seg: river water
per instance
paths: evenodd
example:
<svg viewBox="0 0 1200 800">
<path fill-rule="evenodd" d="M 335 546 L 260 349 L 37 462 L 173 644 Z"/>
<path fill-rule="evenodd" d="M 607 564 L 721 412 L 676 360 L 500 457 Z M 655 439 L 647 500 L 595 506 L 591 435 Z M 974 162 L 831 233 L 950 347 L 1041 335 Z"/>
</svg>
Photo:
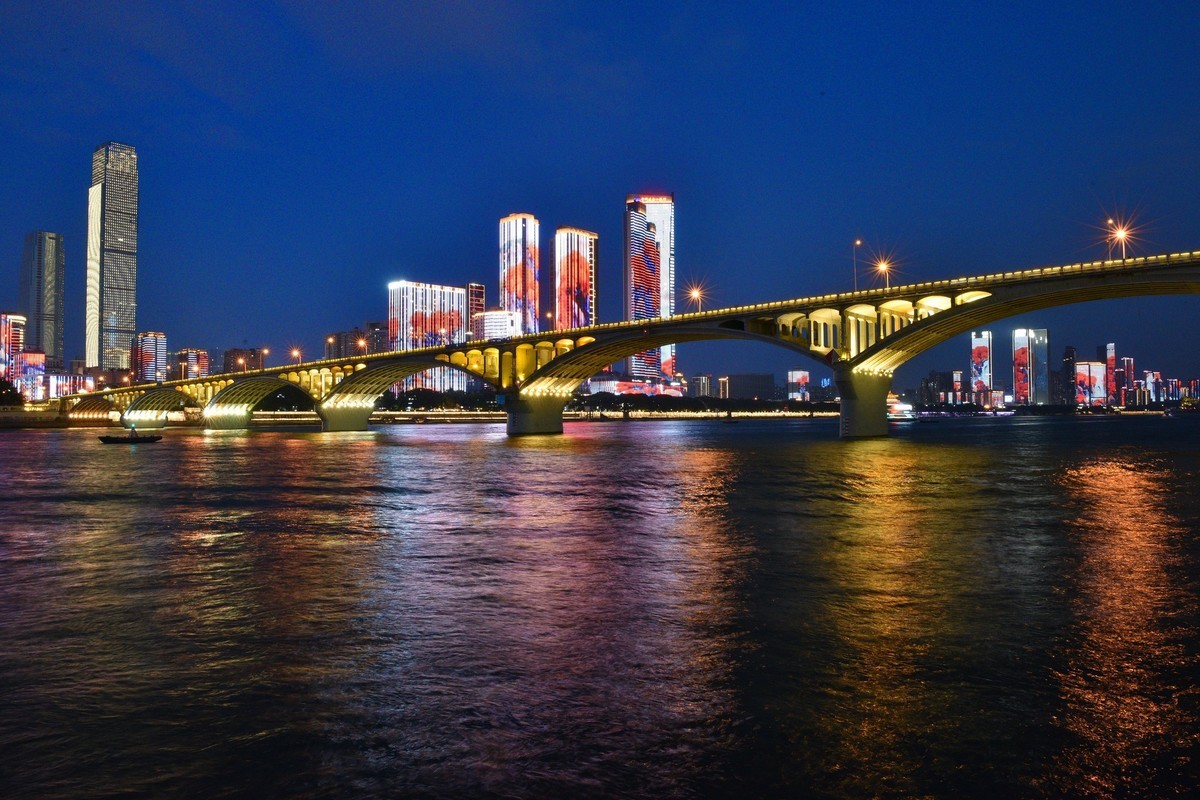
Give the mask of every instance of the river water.
<svg viewBox="0 0 1200 800">
<path fill-rule="evenodd" d="M 900 425 L 887 440 L 838 441 L 833 420 L 568 423 L 563 437 L 506 438 L 502 425 L 392 425 L 364 433 L 167 431 L 158 445 L 101 446 L 94 430 L 0 432 L 0 795 L 11 798 L 146 796 L 161 797 L 1158 797 L 1188 794 L 1200 781 L 1200 418 L 979 419 Z"/>
</svg>

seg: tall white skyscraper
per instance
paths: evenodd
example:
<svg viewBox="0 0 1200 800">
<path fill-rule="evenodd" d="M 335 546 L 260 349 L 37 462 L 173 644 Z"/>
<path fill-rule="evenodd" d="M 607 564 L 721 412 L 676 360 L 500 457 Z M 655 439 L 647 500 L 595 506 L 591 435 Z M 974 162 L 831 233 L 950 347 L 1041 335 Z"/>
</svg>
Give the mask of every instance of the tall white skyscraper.
<svg viewBox="0 0 1200 800">
<path fill-rule="evenodd" d="M 28 319 L 25 349 L 42 351 L 45 355 L 47 369 L 60 370 L 64 367 L 63 323 L 65 257 L 62 234 L 41 231 L 29 233 L 26 237 L 20 279 L 20 301 Z"/>
<path fill-rule="evenodd" d="M 85 305 L 85 366 L 107 369 L 127 369 L 136 328 L 136 298 L 138 231 L 138 160 L 136 150 L 131 146 L 115 142 L 107 142 L 94 150 L 92 164 L 92 177 L 88 200 L 87 270 Z"/>
<path fill-rule="evenodd" d="M 624 271 L 626 282 L 626 318 L 631 320 L 652 317 L 671 318 L 675 310 L 674 195 L 648 195 L 630 194 L 626 200 L 625 225 Z M 673 378 L 677 370 L 675 344 L 669 344 L 658 349 L 658 359 L 643 357 L 640 364 L 636 356 L 631 361 L 631 372 L 643 372 L 656 359 L 659 374 L 653 377 Z M 646 246 L 646 240 L 653 240 L 655 255 Z M 651 377 L 643 373 L 634 377 Z M 650 263 L 656 258 L 657 264 Z"/>
<path fill-rule="evenodd" d="M 558 227 L 555 236 L 554 264 L 555 306 L 553 329 L 559 330 L 596 325 L 596 271 L 598 248 L 598 235 L 593 232 L 570 227 Z"/>
<path fill-rule="evenodd" d="M 467 292 L 465 287 L 444 286 L 402 280 L 389 283 L 389 320 L 390 350 L 403 351 L 459 343 L 467 341 Z M 429 371 L 405 380 L 405 389 L 426 388 L 438 391 L 466 390 L 466 374 L 459 370 L 447 367 Z"/>
<path fill-rule="evenodd" d="M 501 219 L 499 224 L 500 304 L 502 310 L 519 312 L 521 316 L 522 334 L 530 334 L 539 332 L 539 222 L 533 215 L 525 213 L 515 213 Z"/>
</svg>

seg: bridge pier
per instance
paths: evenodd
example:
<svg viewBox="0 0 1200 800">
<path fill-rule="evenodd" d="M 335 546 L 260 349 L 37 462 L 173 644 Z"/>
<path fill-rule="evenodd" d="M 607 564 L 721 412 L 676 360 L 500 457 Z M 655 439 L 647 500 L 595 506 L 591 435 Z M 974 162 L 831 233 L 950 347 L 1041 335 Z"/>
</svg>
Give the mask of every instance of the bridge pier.
<svg viewBox="0 0 1200 800">
<path fill-rule="evenodd" d="M 322 431 L 327 432 L 352 431 L 367 431 L 369 427 L 369 419 L 374 410 L 373 404 L 365 407 L 349 406 L 332 407 L 318 404 L 316 410 L 322 421 Z"/>
<path fill-rule="evenodd" d="M 850 369 L 835 369 L 835 381 L 841 397 L 840 410 L 841 421 L 840 438 L 860 438 L 884 436 L 888 435 L 887 407 L 887 396 L 891 388 L 892 376 L 875 374 L 855 373 Z"/>
<path fill-rule="evenodd" d="M 514 393 L 505 396 L 505 407 L 507 414 L 507 432 L 509 436 L 553 434 L 561 434 L 563 430 L 563 410 L 569 398 L 552 396 L 542 396 L 524 397 Z"/>
</svg>

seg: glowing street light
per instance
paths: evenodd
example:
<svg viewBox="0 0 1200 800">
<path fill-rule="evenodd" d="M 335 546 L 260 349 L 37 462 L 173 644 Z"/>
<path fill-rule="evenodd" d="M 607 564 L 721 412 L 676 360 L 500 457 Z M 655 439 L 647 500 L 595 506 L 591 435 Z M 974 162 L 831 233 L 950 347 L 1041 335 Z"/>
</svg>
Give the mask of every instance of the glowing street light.
<svg viewBox="0 0 1200 800">
<path fill-rule="evenodd" d="M 890 288 L 890 265 L 888 261 L 884 259 L 880 259 L 875 265 L 877 269 L 885 278 L 885 288 Z"/>
<path fill-rule="evenodd" d="M 367 341 L 363 338 L 359 338 L 357 341 L 357 345 L 360 350 L 365 354 L 366 353 Z"/>
<path fill-rule="evenodd" d="M 1127 256 L 1126 245 L 1127 241 L 1131 238 L 1131 232 L 1129 227 L 1125 222 L 1120 222 L 1110 217 L 1107 221 L 1109 228 L 1108 242 L 1109 246 L 1109 257 L 1111 260 L 1113 248 L 1119 244 L 1121 251 L 1121 259 L 1125 260 Z"/>
<path fill-rule="evenodd" d="M 698 312 L 702 312 L 702 304 L 704 297 L 702 290 L 697 287 L 690 289 L 689 296 L 691 302 L 695 304 Z"/>
<path fill-rule="evenodd" d="M 246 371 L 246 361 L 244 357 L 239 357 L 237 360 L 238 366 L 239 364 L 240 371 Z"/>
<path fill-rule="evenodd" d="M 293 348 L 291 351 L 291 355 L 296 361 L 297 365 L 301 364 L 302 356 L 301 351 L 297 348 Z"/>
</svg>

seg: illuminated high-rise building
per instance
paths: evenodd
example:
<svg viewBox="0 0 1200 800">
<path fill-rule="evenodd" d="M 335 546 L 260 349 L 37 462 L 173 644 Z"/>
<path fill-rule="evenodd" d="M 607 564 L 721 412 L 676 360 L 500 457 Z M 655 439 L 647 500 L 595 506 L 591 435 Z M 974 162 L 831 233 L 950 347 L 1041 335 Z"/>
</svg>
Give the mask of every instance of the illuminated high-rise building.
<svg viewBox="0 0 1200 800">
<path fill-rule="evenodd" d="M 806 401 L 810 399 L 809 385 L 810 381 L 810 373 L 806 370 L 792 370 L 787 372 L 786 398 L 789 400 Z"/>
<path fill-rule="evenodd" d="M 181 379 L 188 379 L 206 377 L 210 374 L 210 358 L 206 349 L 186 348 L 176 352 L 176 364 L 175 377 Z"/>
<path fill-rule="evenodd" d="M 484 284 L 472 282 L 467 284 L 467 320 L 473 320 L 475 314 L 484 312 L 486 309 L 486 289 Z"/>
<path fill-rule="evenodd" d="M 138 332 L 135 337 L 132 354 L 133 381 L 140 383 L 146 383 L 164 380 L 168 374 L 168 356 L 166 335 L 161 332 Z"/>
<path fill-rule="evenodd" d="M 992 366 L 992 333 L 989 331 L 971 332 L 970 392 L 989 392 L 993 389 Z"/>
<path fill-rule="evenodd" d="M 467 293 L 465 288 L 422 283 L 401 280 L 389 283 L 389 332 L 391 349 L 402 351 L 460 343 L 467 340 Z M 426 388 L 438 391 L 466 391 L 466 373 L 446 366 L 418 375 L 405 381 L 405 388 Z"/>
<path fill-rule="evenodd" d="M 539 332 L 539 222 L 533 215 L 525 213 L 515 213 L 501 219 L 499 224 L 500 272 L 500 305 L 503 310 L 519 312 L 521 318 L 521 334 L 530 334 Z"/>
<path fill-rule="evenodd" d="M 625 221 L 624 252 L 626 284 L 625 317 L 629 320 L 653 319 L 660 316 L 660 250 L 656 239 L 654 226 L 647 220 L 645 207 L 640 201 L 626 204 Z M 661 349 L 656 348 L 630 356 L 628 371 L 633 378 L 646 380 L 661 379 L 664 374 Z"/>
<path fill-rule="evenodd" d="M 53 370 L 62 370 L 64 362 L 63 323 L 65 257 L 62 234 L 36 230 L 26 235 L 20 279 L 20 301 L 28 318 L 26 345 L 28 349 L 42 351 L 46 356 L 46 366 Z"/>
<path fill-rule="evenodd" d="M 556 230 L 554 251 L 555 267 L 554 281 L 555 289 L 555 306 L 553 329 L 558 330 L 596 325 L 596 278 L 598 246 L 598 234 L 572 227 L 560 227 Z"/>
<path fill-rule="evenodd" d="M 1114 405 L 1118 403 L 1117 369 L 1117 360 L 1115 348 L 1115 343 L 1108 343 L 1098 349 L 1098 358 L 1102 358 L 1106 368 L 1106 383 L 1105 388 L 1108 405 Z"/>
<path fill-rule="evenodd" d="M 364 324 L 364 331 L 367 342 L 367 353 L 376 353 L 387 352 L 389 348 L 388 341 L 388 326 L 386 321 L 369 321 Z"/>
<path fill-rule="evenodd" d="M 92 161 L 92 176 L 88 199 L 87 269 L 85 301 L 85 366 L 107 369 L 127 369 L 136 326 L 136 298 L 138 231 L 138 158 L 134 147 L 109 141 L 95 150 Z"/>
<path fill-rule="evenodd" d="M 623 258 L 626 287 L 625 318 L 631 320 L 673 316 L 675 309 L 675 274 L 674 195 L 647 195 L 631 194 L 626 198 L 624 250 Z M 677 371 L 675 344 L 669 344 L 659 348 L 656 358 L 641 353 L 630 360 L 630 371 L 635 377 L 672 379 Z M 653 256 L 644 242 L 647 238 L 655 244 Z M 656 374 L 641 374 L 652 367 L 656 370 Z"/>
<path fill-rule="evenodd" d="M 1013 333 L 1013 393 L 1014 403 L 1018 405 L 1049 405 L 1048 338 L 1046 329 L 1015 329 Z"/>
<path fill-rule="evenodd" d="M 27 320 L 26 315 L 8 312 L 0 312 L 0 379 L 5 379 L 15 384 L 20 376 L 17 362 L 19 354 L 23 353 Z"/>
<path fill-rule="evenodd" d="M 1105 406 L 1107 402 L 1107 393 L 1106 364 L 1102 362 L 1076 361 L 1076 389 L 1075 402 L 1080 405 L 1089 406 Z"/>
<path fill-rule="evenodd" d="M 486 340 L 510 338 L 520 335 L 520 315 L 516 312 L 497 310 L 478 312 L 471 319 L 473 339 L 482 341 Z"/>
</svg>

